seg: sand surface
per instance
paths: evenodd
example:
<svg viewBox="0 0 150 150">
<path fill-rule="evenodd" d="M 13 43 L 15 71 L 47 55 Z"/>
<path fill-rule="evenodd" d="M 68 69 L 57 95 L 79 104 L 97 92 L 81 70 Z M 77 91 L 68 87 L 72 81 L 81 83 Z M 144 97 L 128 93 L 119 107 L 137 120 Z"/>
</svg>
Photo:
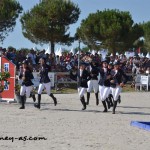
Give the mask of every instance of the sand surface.
<svg viewBox="0 0 150 150">
<path fill-rule="evenodd" d="M 54 106 L 51 98 L 46 95 L 42 95 L 42 103 L 41 110 L 34 108 L 33 105 L 32 99 L 27 99 L 26 109 L 22 110 L 18 109 L 20 104 L 14 103 L 9 104 L 2 102 L 0 104 L 0 137 L 9 137 L 18 138 L 27 136 L 27 137 L 44 137 L 48 140 L 30 140 L 24 141 L 16 139 L 12 142 L 11 140 L 0 140 L 0 150 L 142 150 L 150 150 L 150 132 L 136 127 L 130 126 L 130 123 L 132 120 L 137 121 L 150 121 L 150 92 L 135 92 L 133 93 L 122 93 L 121 95 L 122 103 L 118 105 L 115 116 L 113 115 L 110 108 L 109 113 L 103 113 L 103 108 L 101 102 L 99 106 L 96 106 L 95 102 L 95 98 L 94 94 L 91 94 L 90 104 L 86 111 L 80 111 L 82 107 L 77 94 L 56 94 L 58 101 L 58 105 Z"/>
</svg>

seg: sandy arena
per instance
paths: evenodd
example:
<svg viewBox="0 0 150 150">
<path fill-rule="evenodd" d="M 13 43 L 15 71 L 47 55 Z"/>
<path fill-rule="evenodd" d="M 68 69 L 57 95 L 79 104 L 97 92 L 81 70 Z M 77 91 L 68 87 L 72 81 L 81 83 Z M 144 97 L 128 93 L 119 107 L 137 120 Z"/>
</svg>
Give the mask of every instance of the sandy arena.
<svg viewBox="0 0 150 150">
<path fill-rule="evenodd" d="M 82 107 L 77 94 L 55 94 L 58 100 L 58 105 L 54 106 L 51 98 L 46 95 L 42 95 L 42 103 L 41 110 L 34 108 L 33 104 L 32 99 L 28 99 L 25 110 L 19 110 L 19 104 L 15 103 L 10 104 L 2 102 L 0 104 L 0 137 L 2 138 L 13 137 L 14 141 L 1 139 L 0 142 L 0 150 L 142 150 L 150 150 L 150 132 L 136 127 L 130 126 L 130 123 L 132 120 L 137 121 L 150 121 L 150 92 L 135 92 L 133 93 L 121 93 L 122 101 L 118 106 L 116 110 L 116 114 L 112 114 L 111 110 L 107 113 L 103 113 L 103 108 L 101 102 L 99 106 L 96 106 L 95 102 L 95 98 L 94 94 L 91 94 L 90 103 L 86 111 L 81 111 Z M 23 141 L 16 138 L 24 138 L 25 136 L 34 138 L 35 137 L 43 137 L 48 140 L 29 140 Z"/>
</svg>

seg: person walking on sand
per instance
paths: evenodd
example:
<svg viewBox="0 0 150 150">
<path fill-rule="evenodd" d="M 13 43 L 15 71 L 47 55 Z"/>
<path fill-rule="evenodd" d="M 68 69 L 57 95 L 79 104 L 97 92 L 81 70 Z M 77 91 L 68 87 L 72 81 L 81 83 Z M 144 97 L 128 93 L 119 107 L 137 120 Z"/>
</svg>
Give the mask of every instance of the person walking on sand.
<svg viewBox="0 0 150 150">
<path fill-rule="evenodd" d="M 99 71 L 100 75 L 99 86 L 99 92 L 100 96 L 104 109 L 103 113 L 104 112 L 107 112 L 110 107 L 110 102 L 108 100 L 108 96 L 110 92 L 110 76 L 111 78 L 110 74 L 111 70 L 109 69 L 108 68 L 108 64 L 107 60 L 103 60 L 105 61 L 102 61 L 102 66 Z M 106 102 L 108 104 L 106 106 Z M 108 108 L 107 110 L 107 106 L 108 105 Z"/>
<path fill-rule="evenodd" d="M 99 90 L 98 79 L 99 72 L 98 67 L 98 65 L 97 65 L 95 60 L 93 60 L 90 64 L 90 80 L 88 81 L 87 96 L 87 100 L 86 104 L 89 105 L 90 94 L 93 88 L 95 94 L 96 100 L 96 105 L 100 104 L 99 103 L 98 94 Z"/>
<path fill-rule="evenodd" d="M 77 76 L 78 86 L 78 91 L 80 99 L 81 102 L 83 106 L 82 110 L 85 110 L 86 108 L 86 104 L 84 95 L 88 87 L 87 83 L 90 77 L 90 76 L 88 72 L 85 68 L 86 68 L 85 63 L 81 63 L 80 66 Z"/>
<path fill-rule="evenodd" d="M 26 61 L 23 61 L 22 66 L 22 68 L 23 66 L 22 71 L 19 76 L 19 79 L 22 79 L 21 87 L 20 89 L 21 105 L 20 109 L 25 109 L 25 95 L 26 93 L 26 98 L 29 98 L 31 94 L 31 92 L 33 89 L 32 84 L 33 86 L 32 79 L 34 78 L 31 70 L 29 66 L 28 65 L 28 61 L 24 60 Z M 34 94 L 33 100 L 37 100 L 35 98 L 35 96 Z"/>
<path fill-rule="evenodd" d="M 119 68 L 120 63 L 118 62 L 117 61 L 114 65 L 114 68 L 111 72 L 111 77 L 110 84 L 113 97 L 114 101 L 113 109 L 112 113 L 115 114 L 115 111 L 117 106 L 117 102 L 119 98 L 120 92 L 121 94 L 122 89 L 126 83 L 128 79 L 127 75 L 125 74 L 123 70 Z"/>
<path fill-rule="evenodd" d="M 57 100 L 55 96 L 54 98 L 54 96 L 51 92 L 51 83 L 50 79 L 48 75 L 48 73 L 50 70 L 50 66 L 46 64 L 46 62 L 45 58 L 40 58 L 39 63 L 40 61 L 40 74 L 39 72 L 40 76 L 40 82 L 38 90 L 38 104 L 35 104 L 34 106 L 39 109 L 40 109 L 41 100 L 41 96 L 42 92 L 44 89 L 45 88 L 48 95 L 53 99 L 55 107 L 57 104 Z"/>
</svg>

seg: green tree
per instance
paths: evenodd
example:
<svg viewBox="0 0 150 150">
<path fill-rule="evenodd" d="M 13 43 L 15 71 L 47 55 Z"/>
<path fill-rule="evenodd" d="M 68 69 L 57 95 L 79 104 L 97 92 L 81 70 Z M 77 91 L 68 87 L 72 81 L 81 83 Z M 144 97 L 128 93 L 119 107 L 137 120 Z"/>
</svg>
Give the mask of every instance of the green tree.
<svg viewBox="0 0 150 150">
<path fill-rule="evenodd" d="M 144 32 L 144 48 L 148 51 L 150 52 L 150 21 L 143 23 L 142 25 Z"/>
<path fill-rule="evenodd" d="M 12 32 L 16 24 L 16 20 L 21 12 L 22 12 L 22 8 L 20 4 L 18 4 L 20 3 L 14 0 L 0 0 L 0 42 L 4 42 L 3 41 L 8 34 L 8 32 Z"/>
<path fill-rule="evenodd" d="M 80 10 L 77 5 L 72 2 L 69 0 L 44 0 L 38 4 L 34 6 L 31 10 L 23 14 L 21 18 L 22 27 L 24 36 L 34 43 L 38 44 L 51 43 L 51 52 L 54 52 L 54 47 L 56 43 L 69 45 L 73 42 L 74 38 L 70 37 L 70 33 L 68 32 L 69 28 L 69 25 L 74 23 L 78 20 L 80 12 Z"/>
<path fill-rule="evenodd" d="M 143 34 L 142 29 L 138 24 L 134 24 L 134 23 L 131 16 L 129 12 L 116 10 L 110 10 L 109 9 L 102 11 L 98 11 L 95 13 L 91 13 L 86 19 L 82 20 L 81 26 L 77 29 L 77 34 L 80 38 L 84 44 L 88 45 L 90 49 L 100 49 L 101 47 L 109 49 L 111 53 L 112 52 L 115 53 L 116 51 L 120 51 L 125 50 L 131 47 L 132 46 L 134 41 L 136 40 Z"/>
</svg>

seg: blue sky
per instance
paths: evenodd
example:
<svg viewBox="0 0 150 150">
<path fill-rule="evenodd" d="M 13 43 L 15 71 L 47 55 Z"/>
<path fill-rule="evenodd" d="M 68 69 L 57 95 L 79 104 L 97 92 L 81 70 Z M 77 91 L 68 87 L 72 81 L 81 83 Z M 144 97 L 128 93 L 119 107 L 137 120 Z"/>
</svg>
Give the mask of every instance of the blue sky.
<svg viewBox="0 0 150 150">
<path fill-rule="evenodd" d="M 77 23 L 70 26 L 70 30 L 71 35 L 74 35 L 76 28 L 80 26 L 81 20 L 86 18 L 87 17 L 89 13 L 93 13 L 97 11 L 97 10 L 112 9 L 118 9 L 122 11 L 129 11 L 135 23 L 150 21 L 150 0 L 71 0 L 78 5 L 81 10 L 81 13 L 79 19 Z M 9 35 L 4 41 L 2 47 L 8 48 L 6 47 L 11 46 L 12 46 L 18 49 L 21 48 L 32 48 L 36 47 L 40 49 L 47 49 L 48 45 L 44 45 L 42 46 L 32 43 L 27 39 L 23 37 L 22 32 L 21 25 L 18 18 L 16 26 L 13 32 L 9 33 Z M 35 4 L 39 2 L 39 0 L 18 0 L 23 7 L 24 11 L 26 11 L 32 8 Z M 78 43 L 76 42 L 69 47 L 66 46 L 64 47 L 68 49 L 74 48 L 78 46 Z M 61 46 L 62 48 L 65 46 L 56 45 L 55 48 L 56 49 L 60 47 Z"/>
</svg>

